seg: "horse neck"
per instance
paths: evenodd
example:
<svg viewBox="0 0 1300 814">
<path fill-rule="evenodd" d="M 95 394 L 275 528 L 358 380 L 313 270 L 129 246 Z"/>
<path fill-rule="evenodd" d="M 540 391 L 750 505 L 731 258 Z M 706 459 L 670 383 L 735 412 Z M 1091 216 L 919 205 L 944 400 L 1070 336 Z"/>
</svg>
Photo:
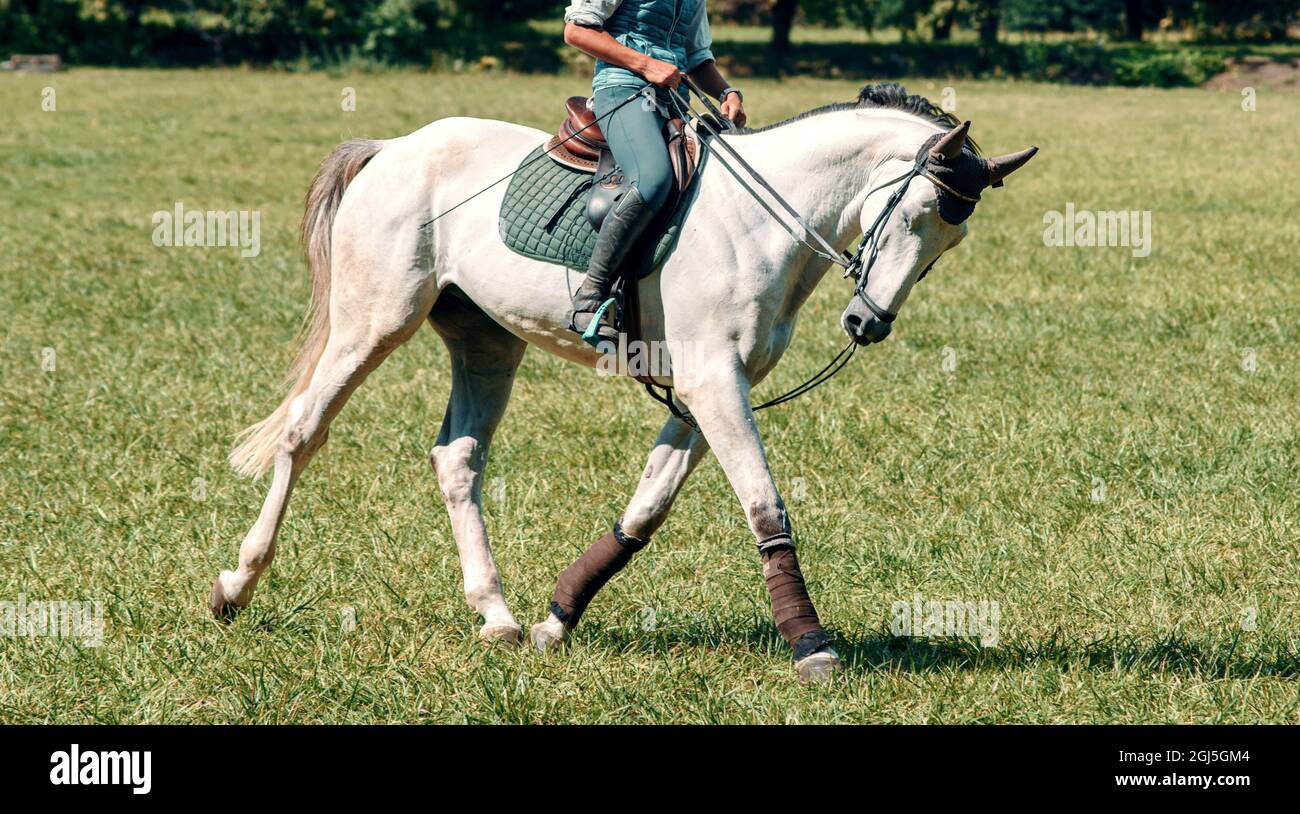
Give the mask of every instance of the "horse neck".
<svg viewBox="0 0 1300 814">
<path fill-rule="evenodd" d="M 815 229 L 840 251 L 860 235 L 860 217 L 870 183 L 879 183 L 876 171 L 885 161 L 915 154 L 918 145 L 938 128 L 915 117 L 897 111 L 850 109 L 821 113 L 767 130 L 727 139 L 728 143 Z M 769 266 L 791 276 L 796 308 L 827 271 L 826 261 L 790 238 L 782 228 L 768 218 L 761 229 L 777 234 L 762 244 L 776 247 Z M 817 244 L 810 236 L 806 242 Z"/>
</svg>

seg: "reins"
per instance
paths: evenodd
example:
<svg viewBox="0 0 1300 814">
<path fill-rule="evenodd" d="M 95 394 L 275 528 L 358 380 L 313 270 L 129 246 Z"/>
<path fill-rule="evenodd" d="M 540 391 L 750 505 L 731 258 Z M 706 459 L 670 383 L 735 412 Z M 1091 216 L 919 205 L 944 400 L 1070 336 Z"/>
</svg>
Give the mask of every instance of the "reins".
<svg viewBox="0 0 1300 814">
<path fill-rule="evenodd" d="M 900 183 L 873 222 L 863 234 L 854 253 L 839 252 L 732 147 L 720 138 L 721 134 L 708 119 L 695 113 L 688 100 L 684 108 L 676 93 L 669 96 L 682 118 L 691 118 L 714 138 L 700 141 L 740 185 L 794 240 L 825 260 L 843 268 L 845 278 L 852 277 L 855 281 L 854 296 L 859 297 L 877 319 L 886 323 L 894 321 L 897 315 L 874 302 L 866 292 L 869 271 L 878 255 L 878 233 L 901 201 L 912 179 L 921 174 L 945 188 L 926 168 L 920 155 L 910 171 L 870 189 L 866 197 L 881 189 Z M 858 344 L 852 340 L 822 369 L 799 385 L 750 409 L 754 412 L 783 404 L 807 393 L 829 380 L 845 367 L 855 354 Z M 676 406 L 670 386 L 663 386 L 664 394 L 657 393 L 653 382 L 642 382 L 651 397 L 665 405 L 674 416 L 693 427 L 698 426 L 691 415 Z M 730 164 L 733 159 L 753 178 L 802 229 L 802 233 L 792 228 Z M 734 130 L 734 126 L 689 76 L 682 75 L 686 85 L 725 129 Z M 864 264 L 862 257 L 868 244 L 872 248 Z M 724 159 L 714 148 L 720 146 L 728 157 Z M 805 236 L 811 236 L 819 246 L 809 244 Z"/>
<path fill-rule="evenodd" d="M 791 228 L 745 180 L 723 159 L 717 159 L 738 182 L 793 239 L 827 261 L 849 269 L 853 260 L 848 254 L 839 252 L 788 203 L 732 146 L 721 140 L 716 140 L 717 144 L 764 189 L 799 226 L 819 244 L 820 248 L 810 245 L 802 234 Z M 729 130 L 735 128 L 689 76 L 683 74 L 683 80 L 691 91 L 698 97 L 718 121 L 726 124 Z M 689 100 L 684 110 L 678 96 L 674 94 L 669 97 L 683 118 L 691 117 L 716 138 L 720 134 L 707 119 L 696 114 L 689 106 Z M 711 139 L 708 145 L 711 150 L 716 142 Z"/>
</svg>

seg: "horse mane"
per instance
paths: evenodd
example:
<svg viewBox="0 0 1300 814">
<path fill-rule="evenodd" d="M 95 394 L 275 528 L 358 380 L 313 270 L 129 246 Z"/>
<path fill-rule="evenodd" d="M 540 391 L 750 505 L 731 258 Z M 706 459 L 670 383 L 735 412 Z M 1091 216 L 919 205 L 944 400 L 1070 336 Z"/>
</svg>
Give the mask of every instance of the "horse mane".
<svg viewBox="0 0 1300 814">
<path fill-rule="evenodd" d="M 938 126 L 946 132 L 961 123 L 952 113 L 945 111 L 925 97 L 918 94 L 910 94 L 902 84 L 895 82 L 866 84 L 860 91 L 856 101 L 831 103 L 798 114 L 782 121 L 756 129 L 742 128 L 740 135 L 767 131 L 829 112 L 867 108 L 890 109 L 910 114 Z M 981 150 L 969 136 L 965 142 L 978 156 Z"/>
</svg>

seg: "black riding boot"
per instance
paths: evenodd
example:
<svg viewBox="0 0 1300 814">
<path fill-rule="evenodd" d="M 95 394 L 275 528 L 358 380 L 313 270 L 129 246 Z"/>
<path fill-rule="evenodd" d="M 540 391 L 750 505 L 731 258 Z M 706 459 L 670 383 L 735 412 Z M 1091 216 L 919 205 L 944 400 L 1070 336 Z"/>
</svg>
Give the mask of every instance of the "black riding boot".
<svg viewBox="0 0 1300 814">
<path fill-rule="evenodd" d="M 603 341 L 618 342 L 618 334 L 609 311 L 614 302 L 610 292 L 622 265 L 632 247 L 656 214 L 634 185 L 627 190 L 606 217 L 601 228 L 584 281 L 574 296 L 569 328 L 582 335 L 583 340 L 594 347 Z"/>
</svg>

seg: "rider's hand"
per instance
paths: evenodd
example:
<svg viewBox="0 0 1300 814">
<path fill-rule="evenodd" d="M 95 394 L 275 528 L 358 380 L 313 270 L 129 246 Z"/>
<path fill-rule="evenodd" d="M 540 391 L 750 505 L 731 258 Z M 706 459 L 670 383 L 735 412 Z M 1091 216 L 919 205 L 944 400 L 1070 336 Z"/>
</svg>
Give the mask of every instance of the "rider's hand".
<svg viewBox="0 0 1300 814">
<path fill-rule="evenodd" d="M 648 58 L 641 72 L 648 81 L 657 86 L 669 89 L 676 89 L 682 80 L 683 75 L 679 68 L 670 63 L 652 58 Z"/>
<path fill-rule="evenodd" d="M 738 127 L 744 127 L 747 120 L 747 116 L 743 108 L 743 103 L 741 97 L 738 93 L 729 93 L 721 105 L 720 111 Z"/>
</svg>

